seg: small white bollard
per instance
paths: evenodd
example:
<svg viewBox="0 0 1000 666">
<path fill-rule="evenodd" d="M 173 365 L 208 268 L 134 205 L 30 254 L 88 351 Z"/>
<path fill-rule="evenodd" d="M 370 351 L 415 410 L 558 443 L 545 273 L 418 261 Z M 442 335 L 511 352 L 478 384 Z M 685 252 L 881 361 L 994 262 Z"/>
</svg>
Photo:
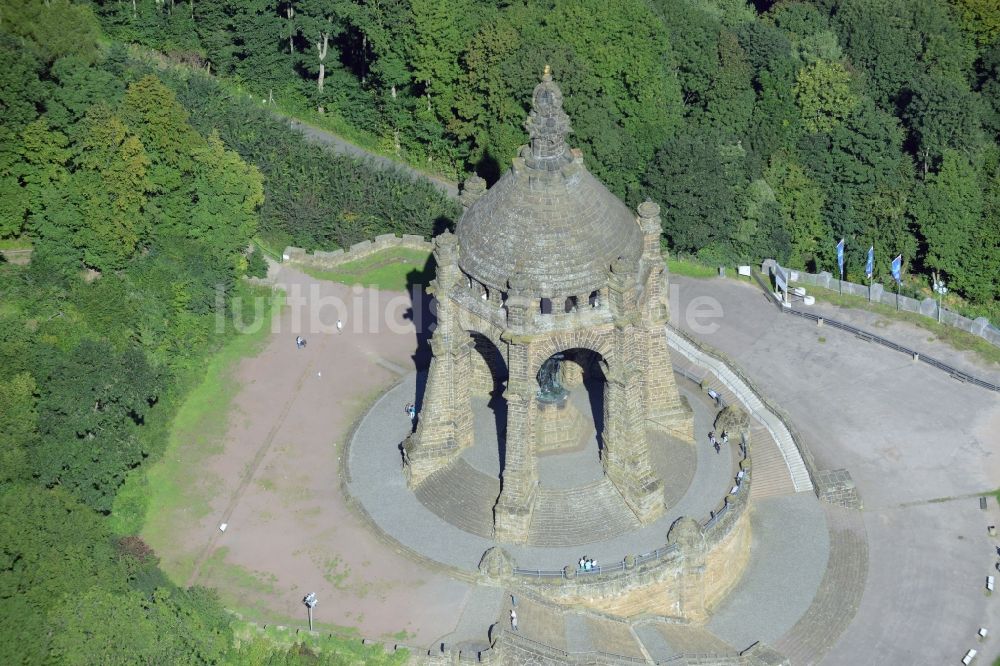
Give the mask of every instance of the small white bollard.
<svg viewBox="0 0 1000 666">
<path fill-rule="evenodd" d="M 229 524 L 224 522 L 219 525 L 219 529 L 221 532 L 225 532 Z"/>
</svg>

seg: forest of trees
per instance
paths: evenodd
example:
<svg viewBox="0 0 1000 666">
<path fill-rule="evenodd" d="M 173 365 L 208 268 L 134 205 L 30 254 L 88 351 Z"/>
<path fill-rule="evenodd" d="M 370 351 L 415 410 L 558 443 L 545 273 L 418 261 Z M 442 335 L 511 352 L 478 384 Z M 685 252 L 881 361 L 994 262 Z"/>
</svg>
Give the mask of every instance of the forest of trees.
<svg viewBox="0 0 1000 666">
<path fill-rule="evenodd" d="M 796 268 L 835 270 L 835 243 L 846 238 L 848 277 L 863 281 L 865 252 L 876 246 L 875 279 L 889 280 L 889 261 L 900 252 L 914 284 L 928 284 L 931 271 L 939 271 L 969 311 L 996 315 L 1000 284 L 1000 7 L 995 0 L 823 0 L 744 3 L 740 0 L 348 0 L 223 0 L 214 3 L 99 0 L 94 8 L 107 30 L 121 40 L 144 44 L 238 82 L 247 89 L 318 118 L 316 110 L 373 136 L 404 158 L 456 176 L 471 170 L 495 179 L 525 138 L 522 126 L 531 90 L 544 64 L 550 63 L 564 91 L 575 134 L 591 169 L 632 205 L 650 196 L 664 206 L 664 233 L 670 249 L 714 263 L 755 262 L 768 255 Z"/>
<path fill-rule="evenodd" d="M 247 254 L 253 236 L 297 237 L 312 245 L 344 243 L 391 230 L 431 230 L 439 217 L 453 216 L 454 206 L 430 186 L 324 153 L 249 103 L 226 95 L 205 77 L 185 78 L 129 57 L 122 45 L 107 40 L 91 8 L 60 0 L 5 3 L 0 20 L 0 240 L 27 241 L 34 249 L 29 266 L 0 263 L 0 639 L 4 664 L 332 664 L 345 660 L 300 646 L 278 646 L 262 636 L 237 639 L 239 624 L 208 589 L 180 589 L 160 571 L 156 556 L 135 533 L 144 515 L 143 483 L 128 484 L 164 454 L 172 416 L 204 372 L 206 358 L 235 335 L 227 311 L 238 305 L 252 312 L 254 296 L 270 298 L 270 290 L 256 291 L 240 278 L 265 268 L 259 253 Z M 398 663 L 400 658 L 352 645 L 353 662 Z M 399 200 L 389 205 L 358 190 L 392 190 Z"/>
</svg>

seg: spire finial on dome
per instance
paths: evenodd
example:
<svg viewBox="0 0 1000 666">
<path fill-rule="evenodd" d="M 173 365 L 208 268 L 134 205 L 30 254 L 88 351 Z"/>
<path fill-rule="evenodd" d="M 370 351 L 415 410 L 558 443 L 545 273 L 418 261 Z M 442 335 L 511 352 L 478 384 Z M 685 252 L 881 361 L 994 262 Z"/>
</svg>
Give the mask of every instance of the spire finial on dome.
<svg viewBox="0 0 1000 666">
<path fill-rule="evenodd" d="M 532 98 L 532 107 L 525 124 L 531 140 L 529 153 L 524 156 L 529 167 L 551 170 L 557 169 L 563 164 L 573 159 L 569 155 L 565 141 L 566 136 L 572 131 L 568 117 L 562 108 L 563 95 L 559 87 L 553 80 L 550 66 L 546 64 L 540 83 L 535 87 Z"/>
</svg>

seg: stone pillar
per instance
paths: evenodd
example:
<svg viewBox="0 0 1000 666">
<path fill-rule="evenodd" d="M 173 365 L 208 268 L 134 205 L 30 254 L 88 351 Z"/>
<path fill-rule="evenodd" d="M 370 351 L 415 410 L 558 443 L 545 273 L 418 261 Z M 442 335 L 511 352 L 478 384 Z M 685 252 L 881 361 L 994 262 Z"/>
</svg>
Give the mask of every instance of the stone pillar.
<svg viewBox="0 0 1000 666">
<path fill-rule="evenodd" d="M 606 474 L 620 492 L 626 503 L 641 523 L 647 524 L 662 515 L 664 510 L 662 482 L 653 474 L 642 406 L 641 371 L 634 367 L 611 367 L 608 372 L 604 400 L 604 449 L 602 460 Z"/>
<path fill-rule="evenodd" d="M 609 305 L 614 322 L 613 339 L 613 353 L 609 359 L 604 404 L 604 437 L 605 449 L 602 462 L 606 473 L 640 521 L 644 524 L 656 519 L 664 511 L 662 482 L 653 475 L 649 454 L 649 444 L 645 429 L 645 410 L 643 368 L 645 361 L 640 355 L 643 350 L 643 339 L 636 334 L 642 332 L 635 327 L 640 314 L 636 310 L 636 285 L 637 265 L 619 258 L 611 265 L 609 275 Z"/>
<path fill-rule="evenodd" d="M 611 264 L 609 272 L 609 285 L 607 289 L 608 306 L 616 322 L 624 318 L 629 318 L 635 314 L 636 289 L 637 283 L 635 278 L 639 267 L 635 263 L 619 257 Z"/>
<path fill-rule="evenodd" d="M 644 279 L 643 301 L 639 304 L 641 312 L 639 337 L 640 359 L 646 369 L 643 378 L 643 399 L 645 406 L 645 417 L 649 426 L 694 443 L 694 421 L 690 408 L 681 401 L 674 378 L 674 369 L 667 343 L 665 329 L 670 313 L 667 297 L 667 272 L 660 250 L 660 207 L 651 201 L 639 204 L 639 224 L 643 234 L 643 248 L 639 279 Z"/>
<path fill-rule="evenodd" d="M 659 206 L 650 200 L 648 200 L 638 206 L 637 211 L 639 215 L 638 222 L 643 234 L 643 246 L 642 259 L 648 261 L 662 261 L 660 241 L 662 230 Z"/>
<path fill-rule="evenodd" d="M 660 250 L 661 223 L 659 206 L 651 201 L 646 201 L 638 207 L 639 222 L 644 238 L 642 269 L 646 279 L 639 335 L 640 339 L 641 359 L 646 369 L 643 386 L 644 390 L 645 417 L 650 426 L 690 442 L 694 442 L 693 412 L 681 399 L 677 389 L 665 335 L 665 326 L 669 317 L 669 310 L 666 268 Z"/>
<path fill-rule="evenodd" d="M 464 181 L 461 194 L 459 198 L 462 205 L 465 210 L 471 207 L 474 202 L 485 193 L 487 189 L 485 180 L 476 174 L 474 174 Z"/>
<path fill-rule="evenodd" d="M 533 511 L 538 479 L 535 452 L 535 437 L 533 420 L 537 382 L 531 374 L 530 338 L 524 336 L 531 327 L 539 307 L 539 298 L 530 292 L 530 286 L 519 272 L 508 280 L 509 289 L 507 301 L 507 329 L 503 336 L 508 345 L 508 384 L 504 394 L 507 405 L 507 422 L 501 494 L 494 509 L 494 535 L 497 540 L 518 543 L 526 541 Z"/>
<path fill-rule="evenodd" d="M 536 403 L 537 382 L 531 377 L 530 346 L 512 341 L 509 350 L 509 382 L 504 397 L 507 402 L 507 420 L 505 453 L 501 483 L 502 490 L 494 511 L 494 535 L 497 540 L 515 543 L 524 543 L 527 539 L 533 511 L 538 481 L 534 426 Z"/>
<path fill-rule="evenodd" d="M 471 445 L 473 432 L 471 407 L 469 402 L 472 341 L 467 333 L 457 327 L 457 306 L 450 296 L 452 291 L 463 286 L 461 273 L 457 264 L 458 245 L 453 234 L 445 233 L 436 238 L 434 252 L 438 267 L 437 276 L 428 290 L 437 298 L 437 328 L 431 341 L 433 357 L 429 368 L 425 392 L 420 409 L 417 430 L 404 441 L 405 459 L 405 474 L 409 487 L 414 488 L 435 472 L 451 464 L 463 448 Z"/>
</svg>

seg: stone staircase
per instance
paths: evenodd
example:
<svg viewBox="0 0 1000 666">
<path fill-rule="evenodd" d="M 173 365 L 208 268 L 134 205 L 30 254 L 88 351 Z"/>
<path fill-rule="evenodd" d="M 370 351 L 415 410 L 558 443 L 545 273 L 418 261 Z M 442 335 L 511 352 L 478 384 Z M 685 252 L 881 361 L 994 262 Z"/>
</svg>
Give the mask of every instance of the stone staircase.
<svg viewBox="0 0 1000 666">
<path fill-rule="evenodd" d="M 694 365 L 699 371 L 690 368 L 689 372 L 698 376 L 703 376 L 709 372 L 713 374 L 725 400 L 739 404 L 768 431 L 778 450 L 791 478 L 795 492 L 813 490 L 813 485 L 802 457 L 790 434 L 781 419 L 769 410 L 746 383 L 725 363 L 701 350 L 675 331 L 667 327 L 666 332 L 669 347 L 677 354 L 672 354 L 672 359 L 681 356 L 686 360 L 689 366 Z M 681 364 L 675 363 L 675 367 Z"/>
<path fill-rule="evenodd" d="M 571 489 L 553 489 L 539 488 L 528 538 L 528 545 L 556 547 L 580 545 L 613 538 L 642 527 L 609 479 L 604 479 Z"/>
<path fill-rule="evenodd" d="M 676 624 L 661 620 L 649 620 L 636 623 L 635 630 L 654 660 L 661 661 L 683 654 L 687 657 L 688 663 L 694 663 L 689 660 L 695 655 L 710 657 L 716 659 L 710 663 L 729 663 L 725 660 L 735 658 L 734 664 L 739 663 L 736 651 L 732 646 L 718 638 L 704 627 L 686 624 Z M 669 654 L 663 653 L 669 650 Z"/>
<path fill-rule="evenodd" d="M 474 469 L 464 460 L 460 458 L 454 464 L 431 475 L 416 490 L 416 497 L 424 506 L 447 522 L 465 531 L 484 538 L 492 538 L 493 516 L 493 507 L 500 492 L 500 483 L 498 479 L 493 478 Z"/>
<path fill-rule="evenodd" d="M 627 623 L 610 620 L 595 616 L 588 616 L 583 618 L 588 630 L 591 643 L 596 651 L 640 659 L 646 659 L 646 654 L 640 643 L 638 638 Z"/>
<path fill-rule="evenodd" d="M 755 501 L 767 497 L 792 494 L 796 492 L 794 484 L 780 451 L 772 439 L 768 430 L 758 422 L 752 420 L 750 432 L 751 484 L 751 499 Z"/>
</svg>

